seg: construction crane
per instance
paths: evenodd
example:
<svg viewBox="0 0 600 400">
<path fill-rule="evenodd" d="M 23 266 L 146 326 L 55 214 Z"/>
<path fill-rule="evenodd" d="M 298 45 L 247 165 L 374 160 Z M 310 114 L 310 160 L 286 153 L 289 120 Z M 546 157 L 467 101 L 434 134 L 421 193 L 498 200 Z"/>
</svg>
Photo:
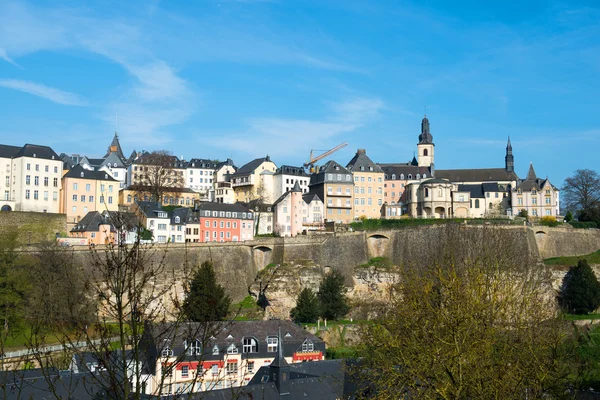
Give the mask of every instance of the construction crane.
<svg viewBox="0 0 600 400">
<path fill-rule="evenodd" d="M 303 164 L 305 168 L 309 168 L 309 169 L 311 173 L 316 172 L 315 165 L 315 163 L 324 158 L 330 155 L 347 146 L 348 144 L 347 142 L 343 142 L 337 146 L 313 158 L 313 151 L 316 151 L 311 149 L 310 154 L 310 160 L 307 162 Z"/>
</svg>

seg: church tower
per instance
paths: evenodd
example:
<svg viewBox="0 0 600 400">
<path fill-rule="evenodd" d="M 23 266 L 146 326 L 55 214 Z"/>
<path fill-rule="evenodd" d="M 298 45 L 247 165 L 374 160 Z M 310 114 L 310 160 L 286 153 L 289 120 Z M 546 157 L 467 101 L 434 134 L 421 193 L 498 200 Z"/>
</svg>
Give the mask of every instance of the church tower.
<svg viewBox="0 0 600 400">
<path fill-rule="evenodd" d="M 430 132 L 430 126 L 428 118 L 427 119 L 426 114 L 422 120 L 421 127 L 421 134 L 419 135 L 418 152 L 418 166 L 422 166 L 427 167 L 434 163 L 434 147 L 433 140 L 432 136 Z"/>
<path fill-rule="evenodd" d="M 514 172 L 514 157 L 512 153 L 512 146 L 510 141 L 510 137 L 509 136 L 506 149 L 505 164 L 505 170 L 508 172 Z"/>
</svg>

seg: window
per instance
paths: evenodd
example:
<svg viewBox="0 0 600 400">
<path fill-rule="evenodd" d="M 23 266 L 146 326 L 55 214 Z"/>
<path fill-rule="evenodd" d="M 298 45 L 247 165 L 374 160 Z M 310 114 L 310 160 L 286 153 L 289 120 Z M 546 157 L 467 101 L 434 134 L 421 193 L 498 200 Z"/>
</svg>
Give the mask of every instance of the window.
<svg viewBox="0 0 600 400">
<path fill-rule="evenodd" d="M 495 194 L 495 198 L 498 198 L 499 197 L 499 193 L 496 192 Z"/>
<path fill-rule="evenodd" d="M 54 187 L 58 187 L 58 178 L 53 178 L 53 185 Z"/>
<path fill-rule="evenodd" d="M 81 195 L 81 202 L 85 202 L 85 195 Z"/>
<path fill-rule="evenodd" d="M 100 203 L 103 204 L 104 204 L 104 197 L 102 194 L 100 197 Z"/>
<path fill-rule="evenodd" d="M 258 346 L 257 341 L 255 338 L 249 337 L 251 338 L 244 338 L 243 341 L 243 353 L 256 353 L 258 350 Z"/>
<path fill-rule="evenodd" d="M 39 176 L 35 176 L 34 179 L 34 185 L 38 186 L 39 184 Z"/>
<path fill-rule="evenodd" d="M 167 347 L 162 350 L 161 355 L 163 357 L 168 357 L 173 356 L 173 350 L 168 347 Z"/>
<path fill-rule="evenodd" d="M 89 196 L 88 199 L 89 202 L 94 202 L 94 196 Z"/>
<path fill-rule="evenodd" d="M 534 197 L 532 199 L 532 204 L 535 204 L 533 205 L 537 204 L 537 199 L 538 198 Z"/>
<path fill-rule="evenodd" d="M 254 367 L 255 363 L 254 361 L 248 361 L 247 366 L 247 368 L 248 372 L 252 372 L 254 371 Z"/>
<path fill-rule="evenodd" d="M 76 191 L 78 190 L 78 183 L 73 183 L 73 190 Z"/>
<path fill-rule="evenodd" d="M 54 173 L 58 173 L 58 167 L 56 166 L 54 166 Z"/>
<path fill-rule="evenodd" d="M 26 175 L 26 179 L 25 182 L 28 186 L 30 183 L 30 175 Z"/>
<path fill-rule="evenodd" d="M 215 344 L 212 350 L 212 354 L 215 355 L 219 355 L 219 347 L 216 345 Z"/>
<path fill-rule="evenodd" d="M 270 352 L 275 352 L 277 351 L 278 343 L 278 338 L 273 336 L 269 336 L 271 337 L 267 337 L 267 351 Z"/>
<path fill-rule="evenodd" d="M 488 193 L 490 192 L 486 193 L 486 197 L 489 198 L 490 197 L 490 193 Z"/>
<path fill-rule="evenodd" d="M 548 197 L 545 199 L 545 203 L 547 204 L 551 204 L 551 199 L 552 198 Z"/>
<path fill-rule="evenodd" d="M 31 168 L 31 164 L 29 163 L 27 163 L 26 168 L 28 170 L 32 169 Z"/>
<path fill-rule="evenodd" d="M 302 352 L 310 352 L 314 351 L 314 344 L 311 340 L 307 339 L 303 342 L 302 347 Z"/>
<path fill-rule="evenodd" d="M 227 349 L 227 354 L 236 354 L 238 353 L 238 349 L 233 343 L 229 345 Z"/>
<path fill-rule="evenodd" d="M 86 187 L 85 188 L 86 192 L 90 192 L 91 188 L 91 185 L 90 184 L 86 184 Z"/>
<path fill-rule="evenodd" d="M 425 188 L 425 197 L 429 197 L 429 192 L 428 188 Z"/>
<path fill-rule="evenodd" d="M 73 202 L 76 202 L 77 200 L 77 196 L 75 193 L 72 197 Z"/>
<path fill-rule="evenodd" d="M 36 164 L 35 169 L 37 171 L 39 171 L 39 164 Z"/>
<path fill-rule="evenodd" d="M 49 179 L 48 177 L 44 177 L 44 186 L 49 186 Z"/>
<path fill-rule="evenodd" d="M 236 373 L 238 368 L 238 364 L 237 361 L 235 362 L 228 362 L 227 365 L 227 369 L 226 367 L 227 374 L 232 374 Z"/>
<path fill-rule="evenodd" d="M 189 376 L 189 366 L 187 365 L 183 365 L 182 367 L 181 374 L 182 378 L 188 378 Z"/>
<path fill-rule="evenodd" d="M 109 196 L 108 199 L 108 204 L 112 204 L 113 203 L 113 199 L 112 196 Z"/>
<path fill-rule="evenodd" d="M 479 199 L 476 199 L 475 202 L 475 208 L 480 208 L 480 203 Z"/>
<path fill-rule="evenodd" d="M 217 376 L 218 374 L 218 364 L 214 364 L 211 366 L 211 370 L 212 376 Z"/>
<path fill-rule="evenodd" d="M 34 190 L 34 200 L 38 200 L 39 196 L 39 192 L 38 190 Z"/>
</svg>

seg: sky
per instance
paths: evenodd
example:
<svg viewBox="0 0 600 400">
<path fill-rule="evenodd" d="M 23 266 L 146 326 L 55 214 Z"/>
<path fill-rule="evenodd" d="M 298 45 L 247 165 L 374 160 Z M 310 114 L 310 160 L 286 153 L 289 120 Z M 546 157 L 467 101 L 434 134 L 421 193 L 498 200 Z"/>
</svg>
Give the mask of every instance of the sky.
<svg viewBox="0 0 600 400">
<path fill-rule="evenodd" d="M 0 143 L 19 146 L 28 143 L 49 145 L 58 153 L 104 156 L 116 129 L 125 152 L 166 149 L 181 158 L 233 159 L 237 166 L 268 154 L 276 164 L 299 165 L 308 160 L 311 149 L 324 151 L 346 141 L 349 145 L 331 157 L 344 166 L 361 147 L 374 162 L 406 162 L 413 158 L 424 112 L 429 119 L 435 145 L 435 169 L 503 167 L 507 137 L 511 137 L 517 175 L 524 177 L 532 161 L 539 177 L 548 177 L 557 187 L 578 168 L 600 169 L 597 154 L 600 144 L 600 2 L 571 0 L 565 3 L 539 0 L 490 2 L 479 1 L 281 0 L 201 0 L 190 2 L 154 1 L 24 1 L 0 0 Z"/>
</svg>

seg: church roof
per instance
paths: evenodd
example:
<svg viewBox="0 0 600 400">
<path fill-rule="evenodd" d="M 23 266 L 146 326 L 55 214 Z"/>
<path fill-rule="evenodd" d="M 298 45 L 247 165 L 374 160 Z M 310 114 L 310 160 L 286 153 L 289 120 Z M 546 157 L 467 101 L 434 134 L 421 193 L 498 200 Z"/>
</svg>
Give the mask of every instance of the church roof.
<svg viewBox="0 0 600 400">
<path fill-rule="evenodd" d="M 419 144 L 433 144 L 433 138 L 430 132 L 430 126 L 428 118 L 427 119 L 426 114 L 422 120 L 421 127 L 421 133 L 419 136 Z"/>
<path fill-rule="evenodd" d="M 447 179 L 453 182 L 505 182 L 516 181 L 518 178 L 514 172 L 507 171 L 503 168 L 485 168 L 481 169 L 453 169 L 443 170 L 437 169 L 435 172 L 435 177 Z"/>
</svg>

